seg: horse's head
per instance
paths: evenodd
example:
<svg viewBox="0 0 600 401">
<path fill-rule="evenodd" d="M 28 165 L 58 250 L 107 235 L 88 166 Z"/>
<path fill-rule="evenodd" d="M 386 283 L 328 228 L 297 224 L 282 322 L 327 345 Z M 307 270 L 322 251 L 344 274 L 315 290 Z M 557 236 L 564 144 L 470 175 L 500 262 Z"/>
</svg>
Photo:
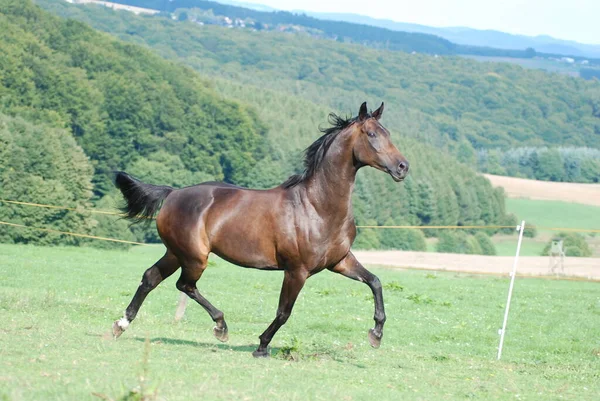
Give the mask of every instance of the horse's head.
<svg viewBox="0 0 600 401">
<path fill-rule="evenodd" d="M 381 117 L 384 109 L 383 102 L 380 107 L 369 115 L 366 102 L 361 105 L 354 132 L 355 138 L 353 151 L 355 159 L 362 165 L 368 165 L 390 174 L 393 179 L 398 182 L 404 180 L 408 173 L 409 169 L 409 163 L 392 142 L 389 131 L 379 123 Z"/>
</svg>

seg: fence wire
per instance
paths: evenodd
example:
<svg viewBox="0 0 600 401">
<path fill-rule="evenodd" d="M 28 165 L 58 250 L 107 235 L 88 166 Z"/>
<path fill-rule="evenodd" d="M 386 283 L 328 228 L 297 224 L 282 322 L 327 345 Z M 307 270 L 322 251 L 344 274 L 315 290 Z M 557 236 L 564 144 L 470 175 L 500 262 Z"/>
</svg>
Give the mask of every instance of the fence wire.
<svg viewBox="0 0 600 401">
<path fill-rule="evenodd" d="M 514 229 L 516 226 L 496 225 L 460 225 L 419 226 L 405 225 L 390 225 L 386 226 L 370 225 L 356 225 L 360 229 L 415 229 L 419 230 L 436 229 Z M 134 245 L 153 245 L 147 243 L 97 236 L 86 234 L 56 230 L 44 227 L 38 227 L 8 222 L 0 221 L 0 225 L 12 227 L 79 237 L 107 241 L 123 243 Z M 112 215 L 122 217 L 127 216 L 123 213 L 90 208 L 77 208 L 55 205 L 0 199 L 0 202 L 8 204 L 33 207 L 73 211 L 78 213 L 87 212 L 94 214 Z M 527 227 L 524 229 L 532 229 L 554 231 L 600 233 L 600 229 L 565 228 L 557 227 L 544 227 L 537 226 L 533 227 Z"/>
</svg>

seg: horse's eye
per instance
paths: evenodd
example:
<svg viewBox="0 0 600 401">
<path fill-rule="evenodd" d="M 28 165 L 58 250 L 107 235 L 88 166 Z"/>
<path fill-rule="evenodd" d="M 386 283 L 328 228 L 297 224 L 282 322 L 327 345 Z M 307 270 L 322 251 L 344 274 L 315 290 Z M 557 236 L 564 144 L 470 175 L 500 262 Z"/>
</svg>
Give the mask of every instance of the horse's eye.
<svg viewBox="0 0 600 401">
<path fill-rule="evenodd" d="M 370 137 L 372 137 L 372 138 L 376 136 L 375 132 L 371 131 L 367 131 L 367 135 Z"/>
</svg>

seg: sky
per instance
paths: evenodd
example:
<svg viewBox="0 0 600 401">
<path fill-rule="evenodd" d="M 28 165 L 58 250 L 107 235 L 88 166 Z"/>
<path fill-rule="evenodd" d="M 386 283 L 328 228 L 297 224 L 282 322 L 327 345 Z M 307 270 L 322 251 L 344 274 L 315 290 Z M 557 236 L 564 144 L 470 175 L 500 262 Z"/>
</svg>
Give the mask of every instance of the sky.
<svg viewBox="0 0 600 401">
<path fill-rule="evenodd" d="M 371 17 L 438 27 L 461 26 L 479 29 L 491 29 L 516 34 L 533 36 L 544 34 L 558 38 L 593 44 L 600 44 L 600 0 L 387 0 L 239 0 L 248 3 L 261 4 L 284 10 L 302 10 L 320 12 L 339 12 L 366 15 Z"/>
</svg>

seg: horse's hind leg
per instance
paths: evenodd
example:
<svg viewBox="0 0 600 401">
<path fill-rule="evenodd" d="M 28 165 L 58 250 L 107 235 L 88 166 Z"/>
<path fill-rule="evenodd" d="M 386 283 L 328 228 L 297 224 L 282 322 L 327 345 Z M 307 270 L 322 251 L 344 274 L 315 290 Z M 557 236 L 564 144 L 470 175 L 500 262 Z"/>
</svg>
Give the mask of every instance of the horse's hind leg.
<svg viewBox="0 0 600 401">
<path fill-rule="evenodd" d="M 112 329 L 114 338 L 118 338 L 127 328 L 136 316 L 144 300 L 150 291 L 152 291 L 161 282 L 175 272 L 180 266 L 179 262 L 173 254 L 168 251 L 166 254 L 143 274 L 142 280 L 134 296 L 121 319 L 114 322 Z"/>
<path fill-rule="evenodd" d="M 197 260 L 187 260 L 182 263 L 182 268 L 181 275 L 176 284 L 177 288 L 201 305 L 208 313 L 216 325 L 213 329 L 213 333 L 218 340 L 225 342 L 228 340 L 228 330 L 227 325 L 224 319 L 224 314 L 199 293 L 196 283 L 202 275 L 207 265 L 207 256 Z"/>
</svg>

